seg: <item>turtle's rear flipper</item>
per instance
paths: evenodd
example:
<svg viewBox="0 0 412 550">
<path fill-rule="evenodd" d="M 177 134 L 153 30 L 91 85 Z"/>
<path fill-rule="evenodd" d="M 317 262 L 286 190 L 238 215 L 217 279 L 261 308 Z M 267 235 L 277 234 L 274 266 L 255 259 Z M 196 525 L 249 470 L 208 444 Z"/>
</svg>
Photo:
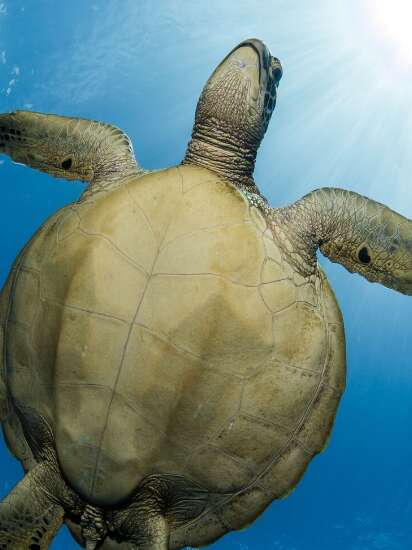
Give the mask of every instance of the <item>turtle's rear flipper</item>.
<svg viewBox="0 0 412 550">
<path fill-rule="evenodd" d="M 118 178 L 142 171 L 137 165 L 130 140 L 126 134 L 114 126 L 91 120 L 23 111 L 16 111 L 8 114 L 0 114 L 0 152 L 8 155 L 15 161 L 48 173 L 54 176 L 68 179 L 88 181 L 95 185 L 107 183 Z"/>
<path fill-rule="evenodd" d="M 53 538 L 62 524 L 64 512 L 62 508 L 52 496 L 51 477 L 49 467 L 46 463 L 40 463 L 23 478 L 0 504 L 0 550 L 47 550 Z"/>
<path fill-rule="evenodd" d="M 168 495 L 168 488 L 161 478 L 157 478 L 157 476 L 150 476 L 138 486 L 135 494 L 130 503 L 123 508 L 114 512 L 112 518 L 112 528 L 121 540 L 125 540 L 131 544 L 131 549 L 142 550 L 169 550 L 169 545 L 170 527 L 164 512 L 165 512 L 166 499 Z"/>
</svg>

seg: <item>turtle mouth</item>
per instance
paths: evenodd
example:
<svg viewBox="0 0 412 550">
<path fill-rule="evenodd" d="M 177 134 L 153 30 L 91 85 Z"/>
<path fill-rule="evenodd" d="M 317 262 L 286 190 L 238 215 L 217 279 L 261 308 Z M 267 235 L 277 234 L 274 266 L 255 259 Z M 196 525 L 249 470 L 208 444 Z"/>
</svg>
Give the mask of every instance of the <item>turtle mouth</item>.
<svg viewBox="0 0 412 550">
<path fill-rule="evenodd" d="M 221 65 L 236 51 L 242 48 L 246 48 L 250 47 L 257 54 L 258 58 L 259 84 L 261 92 L 264 93 L 274 86 L 277 88 L 282 77 L 283 71 L 281 64 L 278 58 L 272 56 L 268 48 L 260 39 L 252 38 L 242 42 L 230 51 L 220 64 Z"/>
<path fill-rule="evenodd" d="M 235 49 L 242 47 L 250 47 L 257 53 L 259 60 L 259 80 L 262 91 L 267 85 L 267 80 L 273 81 L 277 87 L 283 74 L 282 66 L 278 58 L 272 56 L 269 50 L 263 42 L 257 39 L 248 39 L 237 46 Z"/>
</svg>

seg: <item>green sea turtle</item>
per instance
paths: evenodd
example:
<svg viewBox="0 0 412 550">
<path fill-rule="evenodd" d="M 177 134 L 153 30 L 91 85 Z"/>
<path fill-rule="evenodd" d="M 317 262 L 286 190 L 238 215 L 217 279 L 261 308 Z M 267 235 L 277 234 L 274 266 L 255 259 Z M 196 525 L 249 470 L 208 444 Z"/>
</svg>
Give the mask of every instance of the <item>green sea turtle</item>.
<svg viewBox="0 0 412 550">
<path fill-rule="evenodd" d="M 97 122 L 24 112 L 0 115 L 0 149 L 15 160 L 58 176 L 91 181 L 81 199 L 53 215 L 22 250 L 2 291 L 0 305 L 0 347 L 3 353 L 0 393 L 1 416 L 8 446 L 24 467 L 26 474 L 0 505 L 0 549 L 44 550 L 65 521 L 80 544 L 89 548 L 173 549 L 205 545 L 252 522 L 273 500 L 286 495 L 298 483 L 312 457 L 325 447 L 345 383 L 345 349 L 342 319 L 335 297 L 315 258 L 317 249 L 349 270 L 404 293 L 412 294 L 412 222 L 382 205 L 349 191 L 328 188 L 314 191 L 289 207 L 272 209 L 258 191 L 252 177 L 256 154 L 275 104 L 282 66 L 259 40 L 247 40 L 231 51 L 210 77 L 198 102 L 192 138 L 181 166 L 145 174 L 135 162 L 129 139 L 119 129 Z"/>
</svg>

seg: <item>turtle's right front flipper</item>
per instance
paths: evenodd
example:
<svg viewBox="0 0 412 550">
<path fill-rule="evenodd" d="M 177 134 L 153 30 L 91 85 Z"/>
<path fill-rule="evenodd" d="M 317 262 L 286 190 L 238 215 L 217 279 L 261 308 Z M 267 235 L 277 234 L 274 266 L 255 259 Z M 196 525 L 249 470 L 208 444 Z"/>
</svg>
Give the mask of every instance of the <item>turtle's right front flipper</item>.
<svg viewBox="0 0 412 550">
<path fill-rule="evenodd" d="M 0 152 L 8 155 L 15 161 L 48 173 L 54 176 L 67 179 L 89 181 L 93 187 L 103 187 L 122 177 L 141 172 L 136 162 L 131 143 L 127 135 L 116 127 L 97 121 L 24 111 L 16 111 L 8 114 L 0 114 Z"/>
</svg>

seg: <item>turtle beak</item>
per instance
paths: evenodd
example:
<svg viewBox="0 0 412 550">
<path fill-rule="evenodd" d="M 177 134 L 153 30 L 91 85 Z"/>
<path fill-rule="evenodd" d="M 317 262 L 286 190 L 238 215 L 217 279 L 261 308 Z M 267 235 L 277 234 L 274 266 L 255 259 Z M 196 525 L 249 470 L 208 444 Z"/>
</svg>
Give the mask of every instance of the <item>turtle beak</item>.
<svg viewBox="0 0 412 550">
<path fill-rule="evenodd" d="M 282 67 L 280 61 L 276 58 L 272 56 L 269 50 L 261 40 L 255 38 L 251 38 L 242 42 L 230 51 L 216 68 L 208 82 L 211 83 L 223 72 L 227 71 L 227 67 L 234 66 L 243 73 L 250 85 L 250 92 L 253 99 L 257 101 L 259 96 L 264 97 L 266 92 L 272 93 L 277 87 L 282 76 Z"/>
<path fill-rule="evenodd" d="M 277 88 L 282 77 L 283 72 L 281 64 L 278 58 L 272 56 L 266 45 L 260 40 L 255 38 L 251 38 L 244 41 L 237 45 L 226 57 L 224 61 L 236 51 L 238 51 L 239 58 L 243 59 L 245 66 L 250 66 L 257 62 L 257 69 L 259 73 L 258 77 L 261 90 L 265 90 L 268 86 L 268 82 L 274 82 Z"/>
</svg>

